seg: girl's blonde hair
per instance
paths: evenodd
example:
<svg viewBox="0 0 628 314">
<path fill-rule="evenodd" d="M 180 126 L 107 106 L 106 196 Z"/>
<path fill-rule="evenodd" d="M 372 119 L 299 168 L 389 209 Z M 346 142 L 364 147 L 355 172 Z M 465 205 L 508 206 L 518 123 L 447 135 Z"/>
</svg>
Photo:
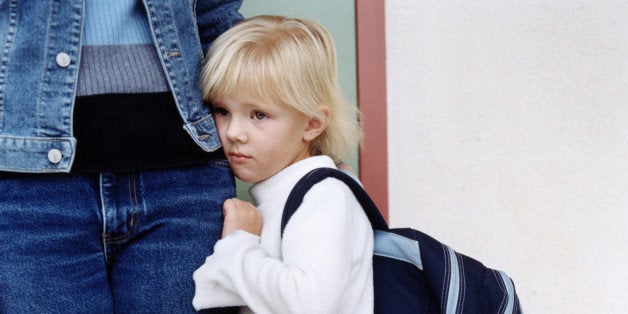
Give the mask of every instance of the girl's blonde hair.
<svg viewBox="0 0 628 314">
<path fill-rule="evenodd" d="M 331 36 L 326 29 L 316 22 L 295 18 L 263 15 L 250 18 L 239 23 L 215 40 L 208 53 L 206 63 L 202 72 L 202 84 L 204 100 L 210 101 L 243 92 L 262 101 L 295 108 L 305 114 L 328 122 L 327 128 L 312 143 L 312 154 L 326 154 L 338 162 L 348 157 L 359 143 L 362 135 L 358 119 L 358 108 L 346 101 L 337 82 L 337 68 L 335 47 Z M 330 111 L 329 118 L 325 117 L 319 106 L 327 106 Z"/>
</svg>

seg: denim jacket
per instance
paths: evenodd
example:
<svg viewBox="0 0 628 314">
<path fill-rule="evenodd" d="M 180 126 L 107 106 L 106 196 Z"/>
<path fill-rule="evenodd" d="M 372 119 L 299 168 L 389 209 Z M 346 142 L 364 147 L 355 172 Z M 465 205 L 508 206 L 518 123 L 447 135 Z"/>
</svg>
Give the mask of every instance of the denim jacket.
<svg viewBox="0 0 628 314">
<path fill-rule="evenodd" d="M 37 173 L 48 172 L 69 172 L 75 155 L 77 139 L 73 137 L 72 118 L 80 62 L 84 9 L 84 0 L 5 0 L 0 3 L 0 171 Z M 205 51 L 216 37 L 243 18 L 238 12 L 242 0 L 142 0 L 147 14 L 154 43 L 180 114 L 184 122 L 183 128 L 204 151 L 210 152 L 219 148 L 220 144 L 215 125 L 208 107 L 203 105 L 202 95 L 199 84 L 199 76 Z"/>
</svg>

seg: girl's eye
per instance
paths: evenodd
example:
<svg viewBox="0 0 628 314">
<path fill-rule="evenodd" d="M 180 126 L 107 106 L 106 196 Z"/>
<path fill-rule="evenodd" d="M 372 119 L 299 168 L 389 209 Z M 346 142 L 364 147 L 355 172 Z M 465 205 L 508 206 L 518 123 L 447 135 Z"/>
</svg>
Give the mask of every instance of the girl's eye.
<svg viewBox="0 0 628 314">
<path fill-rule="evenodd" d="M 213 109 L 213 113 L 216 115 L 225 116 L 229 115 L 229 112 L 225 109 L 221 107 L 214 107 Z"/>
<path fill-rule="evenodd" d="M 266 116 L 267 115 L 261 112 L 257 111 L 253 113 L 253 118 L 257 120 L 261 120 L 265 118 Z"/>
</svg>

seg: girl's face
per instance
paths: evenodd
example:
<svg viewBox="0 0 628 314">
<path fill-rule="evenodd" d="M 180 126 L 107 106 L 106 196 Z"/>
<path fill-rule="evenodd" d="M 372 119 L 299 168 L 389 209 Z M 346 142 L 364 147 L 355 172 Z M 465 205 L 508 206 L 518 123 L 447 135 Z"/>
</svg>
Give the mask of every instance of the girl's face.
<svg viewBox="0 0 628 314">
<path fill-rule="evenodd" d="M 310 142 L 313 138 L 309 128 L 310 120 L 306 115 L 295 109 L 264 102 L 241 95 L 214 100 L 212 104 L 214 118 L 224 150 L 234 174 L 240 179 L 247 182 L 259 182 L 270 177 L 286 167 L 310 156 L 309 147 Z"/>
</svg>

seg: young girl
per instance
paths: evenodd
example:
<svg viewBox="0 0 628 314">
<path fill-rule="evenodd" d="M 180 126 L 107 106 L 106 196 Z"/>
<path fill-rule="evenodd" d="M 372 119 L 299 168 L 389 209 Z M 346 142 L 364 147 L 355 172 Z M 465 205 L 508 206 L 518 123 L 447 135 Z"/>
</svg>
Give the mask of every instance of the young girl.
<svg viewBox="0 0 628 314">
<path fill-rule="evenodd" d="M 214 252 L 194 274 L 196 289 L 193 305 L 196 309 L 240 305 L 246 305 L 250 311 L 261 313 L 373 313 L 373 287 L 372 268 L 373 234 L 368 220 L 351 191 L 341 182 L 331 177 L 314 186 L 306 195 L 303 203 L 287 225 L 282 238 L 280 228 L 283 207 L 289 193 L 298 180 L 310 170 L 321 167 L 333 167 L 357 145 L 361 136 L 355 107 L 344 101 L 337 83 L 335 48 L 330 34 L 320 25 L 311 21 L 275 16 L 260 16 L 246 20 L 220 36 L 209 51 L 202 82 L 205 99 L 211 103 L 220 139 L 233 171 L 240 180 L 255 183 L 250 192 L 257 206 L 235 199 L 227 200 L 223 206 L 225 218 L 221 240 L 216 243 Z"/>
</svg>

